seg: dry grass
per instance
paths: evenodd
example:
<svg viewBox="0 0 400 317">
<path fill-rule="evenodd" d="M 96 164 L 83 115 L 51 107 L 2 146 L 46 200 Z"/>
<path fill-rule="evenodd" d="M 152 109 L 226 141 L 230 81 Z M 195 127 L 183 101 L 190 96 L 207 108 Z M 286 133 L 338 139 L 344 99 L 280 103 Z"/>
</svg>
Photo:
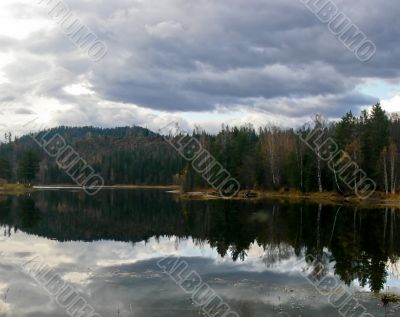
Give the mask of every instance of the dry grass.
<svg viewBox="0 0 400 317">
<path fill-rule="evenodd" d="M 392 195 L 391 194 L 387 195 L 381 192 L 377 192 L 369 198 L 365 200 L 361 199 L 354 195 L 353 196 L 349 195 L 345 196 L 334 192 L 326 192 L 304 193 L 300 191 L 295 191 L 282 189 L 275 191 L 269 191 L 257 189 L 255 190 L 251 190 L 252 193 L 256 193 L 257 197 L 248 198 L 244 196 L 247 190 L 243 190 L 238 194 L 239 195 L 231 199 L 238 200 L 247 200 L 251 201 L 263 199 L 281 199 L 279 200 L 294 202 L 307 201 L 320 204 L 329 205 L 350 205 L 359 206 L 363 208 L 396 208 L 400 209 L 400 194 Z M 205 200 L 216 199 L 223 199 L 211 193 L 216 192 L 211 189 L 204 189 L 196 188 L 194 192 L 180 194 L 180 198 L 187 199 Z"/>
<path fill-rule="evenodd" d="M 381 300 L 383 305 L 386 306 L 390 304 L 399 303 L 400 301 L 400 296 L 395 294 L 386 293 L 381 296 Z"/>
<path fill-rule="evenodd" d="M 0 183 L 0 195 L 20 195 L 32 192 L 35 190 L 31 187 L 27 185 L 23 184 L 10 184 L 6 183 L 2 182 L 4 183 Z"/>
</svg>

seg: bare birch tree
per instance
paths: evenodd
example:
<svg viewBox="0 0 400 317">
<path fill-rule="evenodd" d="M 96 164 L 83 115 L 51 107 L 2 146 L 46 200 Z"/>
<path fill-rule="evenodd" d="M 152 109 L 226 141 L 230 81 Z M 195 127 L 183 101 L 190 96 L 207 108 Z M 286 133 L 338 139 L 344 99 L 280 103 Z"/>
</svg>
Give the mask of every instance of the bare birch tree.
<svg viewBox="0 0 400 317">
<path fill-rule="evenodd" d="M 391 194 L 395 194 L 396 193 L 397 179 L 396 170 L 398 158 L 398 150 L 396 145 L 397 144 L 391 143 L 389 147 L 389 152 L 390 172 L 390 184 Z"/>
<path fill-rule="evenodd" d="M 381 159 L 383 171 L 383 179 L 384 183 L 385 193 L 388 194 L 389 190 L 388 179 L 387 162 L 387 149 L 385 146 L 381 154 Z"/>
</svg>

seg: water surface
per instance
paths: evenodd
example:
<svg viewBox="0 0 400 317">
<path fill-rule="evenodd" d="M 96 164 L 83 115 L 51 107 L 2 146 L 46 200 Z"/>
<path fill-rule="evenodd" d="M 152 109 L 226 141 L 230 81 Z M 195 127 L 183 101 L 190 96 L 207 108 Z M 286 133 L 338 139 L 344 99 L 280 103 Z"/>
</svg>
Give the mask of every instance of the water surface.
<svg viewBox="0 0 400 317">
<path fill-rule="evenodd" d="M 105 190 L 93 198 L 77 190 L 42 191 L 26 196 L 0 198 L 0 223 L 2 232 L 0 270 L 0 316 L 43 317 L 69 316 L 66 312 L 48 292 L 24 270 L 23 264 L 37 256 L 71 285 L 103 316 L 142 317 L 157 316 L 204 316 L 202 308 L 195 305 L 190 294 L 185 293 L 156 263 L 168 255 L 185 262 L 241 317 L 266 316 L 342 316 L 329 302 L 328 296 L 323 296 L 308 280 L 304 270 L 307 265 L 305 256 L 310 255 L 323 264 L 324 270 L 314 277 L 319 281 L 328 276 L 335 278 L 348 288 L 354 302 L 364 306 L 372 316 L 385 316 L 385 311 L 376 293 L 389 288 L 393 292 L 400 292 L 400 282 L 397 269 L 399 250 L 399 232 L 400 214 L 395 209 L 374 209 L 364 210 L 346 206 L 326 206 L 301 203 L 291 204 L 280 201 L 179 201 L 176 197 L 161 190 Z"/>
</svg>

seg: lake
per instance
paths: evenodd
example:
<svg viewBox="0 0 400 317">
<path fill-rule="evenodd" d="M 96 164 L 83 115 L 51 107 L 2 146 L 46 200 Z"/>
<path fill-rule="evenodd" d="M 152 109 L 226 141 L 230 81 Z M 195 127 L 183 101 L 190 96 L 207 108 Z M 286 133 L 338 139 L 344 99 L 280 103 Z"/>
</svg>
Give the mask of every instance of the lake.
<svg viewBox="0 0 400 317">
<path fill-rule="evenodd" d="M 73 299 L 85 303 L 88 313 L 81 316 L 159 317 L 164 316 L 239 316 L 243 317 L 264 316 L 400 316 L 400 311 L 390 311 L 395 305 L 383 306 L 376 291 L 400 293 L 400 280 L 397 265 L 400 252 L 399 233 L 400 215 L 396 209 L 361 209 L 349 206 L 328 206 L 304 203 L 289 203 L 277 200 L 259 201 L 216 200 L 210 201 L 179 201 L 177 197 L 162 190 L 106 190 L 92 198 L 77 190 L 38 191 L 28 196 L 0 198 L 1 251 L 0 270 L 0 316 L 43 317 L 73 316 Z M 55 276 L 59 277 L 58 286 L 49 280 Z M 67 286 L 75 296 L 66 296 Z M 216 306 L 211 305 L 212 300 L 221 302 Z M 207 291 L 210 296 L 201 293 L 200 289 Z M 60 292 L 64 292 L 64 302 Z"/>
</svg>

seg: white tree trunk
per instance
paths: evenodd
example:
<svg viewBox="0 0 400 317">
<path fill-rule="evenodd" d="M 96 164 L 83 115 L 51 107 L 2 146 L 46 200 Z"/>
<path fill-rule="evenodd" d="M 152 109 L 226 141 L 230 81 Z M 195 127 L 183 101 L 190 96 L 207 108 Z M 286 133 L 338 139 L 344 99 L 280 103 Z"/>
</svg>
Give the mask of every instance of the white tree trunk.
<svg viewBox="0 0 400 317">
<path fill-rule="evenodd" d="M 390 149 L 390 170 L 391 188 L 391 193 L 394 194 L 396 193 L 396 179 L 395 168 L 396 162 L 397 150 L 393 144 Z"/>
<path fill-rule="evenodd" d="M 383 158 L 383 163 L 384 177 L 385 193 L 388 194 L 388 177 L 387 166 L 386 157 L 386 153 L 385 151 Z"/>
<path fill-rule="evenodd" d="M 321 162 L 320 153 L 320 149 L 318 146 L 317 153 L 317 172 L 318 184 L 319 192 L 321 193 L 323 192 L 321 171 Z"/>
</svg>

